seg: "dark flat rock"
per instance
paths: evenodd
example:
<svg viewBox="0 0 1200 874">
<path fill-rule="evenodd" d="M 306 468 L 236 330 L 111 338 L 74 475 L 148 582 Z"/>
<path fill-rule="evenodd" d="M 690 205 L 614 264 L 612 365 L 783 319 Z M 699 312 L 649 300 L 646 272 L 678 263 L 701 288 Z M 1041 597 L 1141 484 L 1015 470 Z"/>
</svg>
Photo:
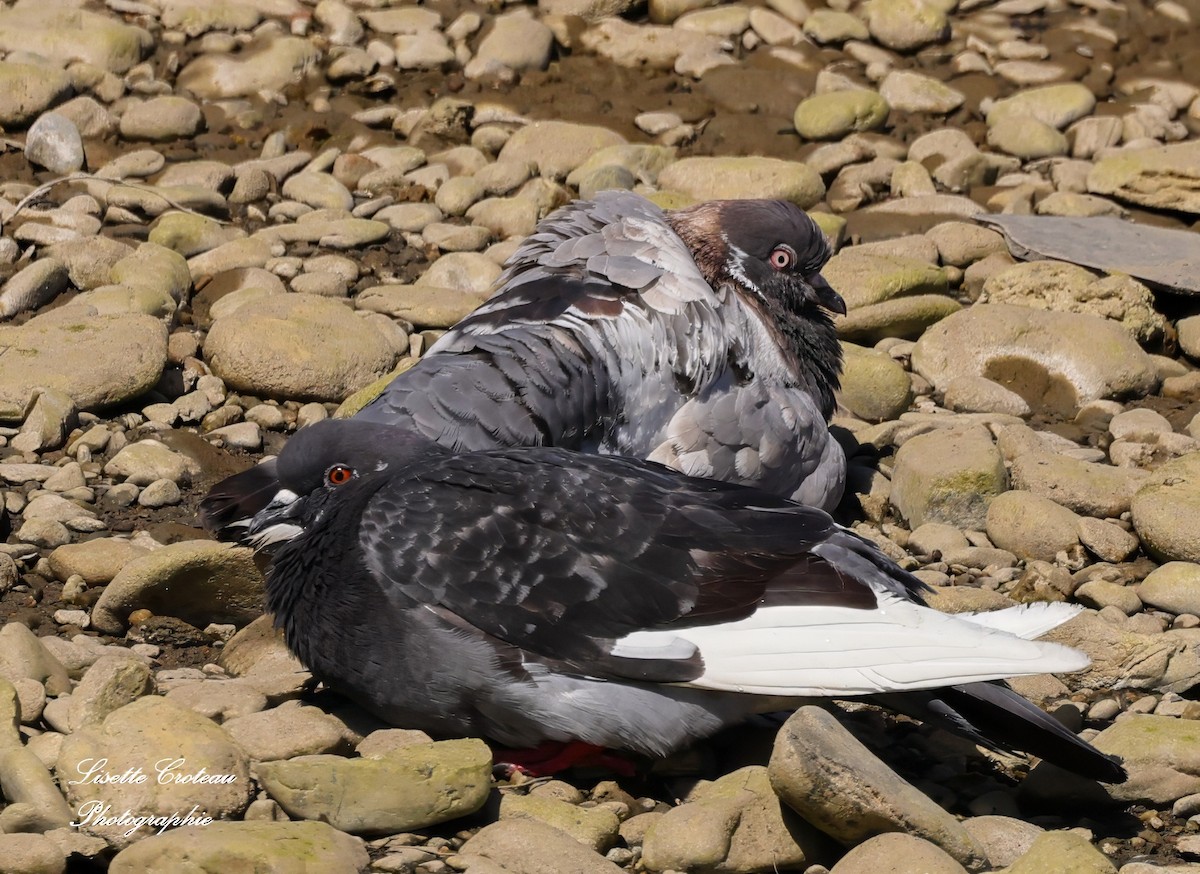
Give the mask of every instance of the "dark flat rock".
<svg viewBox="0 0 1200 874">
<path fill-rule="evenodd" d="M 1184 294 L 1200 294 L 1200 234 L 1190 231 L 1159 228 L 1130 222 L 1113 217 L 1073 217 L 1010 215 L 983 215 L 976 219 L 1002 232 L 1013 255 L 1024 260 L 1051 258 L 1111 272 L 1121 272 L 1160 288 Z"/>
</svg>

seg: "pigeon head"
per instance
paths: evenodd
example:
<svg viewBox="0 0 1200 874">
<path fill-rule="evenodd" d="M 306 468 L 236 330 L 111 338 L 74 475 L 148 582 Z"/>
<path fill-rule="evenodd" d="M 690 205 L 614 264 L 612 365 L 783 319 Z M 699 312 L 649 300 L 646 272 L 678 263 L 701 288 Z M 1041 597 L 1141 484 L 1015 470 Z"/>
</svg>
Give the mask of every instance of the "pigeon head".
<svg viewBox="0 0 1200 874">
<path fill-rule="evenodd" d="M 777 335 L 780 347 L 790 352 L 792 363 L 809 389 L 816 394 L 827 420 L 835 408 L 842 356 L 831 314 L 846 314 L 846 303 L 819 273 L 831 256 L 831 248 L 823 232 L 804 211 L 791 202 L 779 200 L 729 200 L 709 202 L 667 213 L 667 221 L 692 252 L 696 264 L 712 288 L 733 287 L 750 306 L 762 314 L 764 324 Z"/>
<path fill-rule="evenodd" d="M 342 496 L 360 491 L 362 485 L 375 479 L 376 475 L 411 465 L 428 456 L 445 451 L 424 436 L 402 428 L 357 420 L 325 420 L 299 430 L 289 440 L 275 462 L 275 471 L 279 488 L 269 502 L 249 521 L 248 534 L 256 549 L 267 548 L 292 539 L 321 520 L 331 502 Z"/>
<path fill-rule="evenodd" d="M 692 251 L 698 266 L 712 287 L 731 282 L 748 296 L 759 299 L 768 311 L 781 307 L 796 314 L 820 307 L 832 313 L 846 314 L 845 302 L 820 275 L 820 270 L 830 258 L 831 249 L 822 231 L 807 214 L 793 203 L 779 200 L 728 200 L 710 202 L 668 213 L 668 221 Z"/>
</svg>

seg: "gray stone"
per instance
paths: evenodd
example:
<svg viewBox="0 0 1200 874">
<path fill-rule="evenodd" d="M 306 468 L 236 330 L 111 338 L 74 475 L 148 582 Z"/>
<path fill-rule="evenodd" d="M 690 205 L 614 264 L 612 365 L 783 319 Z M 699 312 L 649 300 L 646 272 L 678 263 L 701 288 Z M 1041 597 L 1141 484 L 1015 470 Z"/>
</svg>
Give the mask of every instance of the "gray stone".
<svg viewBox="0 0 1200 874">
<path fill-rule="evenodd" d="M 922 112 L 942 114 L 951 112 L 959 107 L 966 99 L 963 93 L 935 78 L 911 71 L 903 70 L 891 70 L 880 84 L 879 90 L 881 95 L 891 107 L 903 112 Z"/>
<path fill-rule="evenodd" d="M 1129 559 L 1138 549 L 1138 539 L 1118 525 L 1098 519 L 1086 517 L 1079 520 L 1079 537 L 1081 542 L 1093 553 L 1104 561 L 1119 562 Z"/>
<path fill-rule="evenodd" d="M 267 696 L 269 701 L 276 702 L 293 698 L 312 677 L 286 646 L 281 630 L 274 627 L 271 615 L 259 616 L 227 642 L 218 659 L 218 664 L 232 676 L 244 678 L 247 683 Z"/>
<path fill-rule="evenodd" d="M 330 174 L 308 171 L 291 176 L 283 183 L 282 194 L 286 197 L 291 198 L 316 209 L 333 209 L 350 210 L 354 204 L 353 195 L 345 186 Z"/>
<path fill-rule="evenodd" d="M 480 43 L 475 56 L 464 68 L 466 78 L 511 77 L 513 71 L 544 70 L 549 63 L 554 40 L 552 31 L 543 23 L 522 10 L 496 16 L 493 20 L 493 28 Z"/>
<path fill-rule="evenodd" d="M 114 132 L 116 128 L 116 121 L 105 107 L 90 96 L 80 96 L 67 101 L 56 108 L 56 112 L 71 121 L 81 138 L 102 138 Z"/>
<path fill-rule="evenodd" d="M 951 298 L 940 295 L 910 295 L 852 309 L 845 317 L 837 320 L 836 326 L 839 339 L 868 344 L 873 344 L 887 338 L 917 339 L 932 325 L 960 311 L 963 306 Z"/>
<path fill-rule="evenodd" d="M 1111 606 L 1116 608 L 1126 615 L 1132 615 L 1142 609 L 1142 601 L 1133 589 L 1119 584 L 1099 579 L 1095 579 L 1082 584 L 1073 592 L 1073 598 L 1083 605 L 1098 610 Z"/>
<path fill-rule="evenodd" d="M 492 757 L 490 749 L 480 740 L 466 739 L 403 747 L 374 758 L 348 759 L 331 755 L 304 756 L 285 761 L 265 762 L 257 766 L 258 779 L 270 796 L 292 817 L 323 820 L 343 831 L 361 834 L 388 834 L 415 830 L 474 813 L 485 803 L 490 792 Z"/>
<path fill-rule="evenodd" d="M 421 278 L 421 284 L 434 288 L 453 289 L 488 296 L 501 272 L 501 267 L 492 259 L 477 253 L 451 253 L 442 256 L 433 263 Z"/>
<path fill-rule="evenodd" d="M 165 694 L 167 699 L 190 708 L 219 723 L 238 717 L 262 711 L 267 707 L 266 696 L 247 682 L 237 679 L 212 679 L 174 686 Z"/>
<path fill-rule="evenodd" d="M 14 746 L 0 749 L 0 789 L 8 805 L 6 814 L 19 805 L 27 806 L 28 818 L 24 824 L 30 831 L 43 831 L 67 826 L 76 817 L 46 767 L 28 747 Z"/>
<path fill-rule="evenodd" d="M 945 272 L 930 263 L 912 258 L 864 250 L 860 247 L 847 247 L 834 256 L 822 270 L 822 275 L 844 298 L 850 310 L 906 296 L 946 294 L 949 289 Z"/>
<path fill-rule="evenodd" d="M 1024 417 L 1029 416 L 1032 412 L 1027 400 L 996 382 L 981 376 L 963 376 L 952 379 L 945 387 L 942 401 L 945 407 L 956 412 L 973 413 L 983 413 L 992 412 Z"/>
<path fill-rule="evenodd" d="M 866 41 L 870 36 L 866 24 L 860 17 L 849 12 L 823 8 L 813 10 L 803 24 L 804 33 L 819 44 L 840 44 L 850 40 Z"/>
<path fill-rule="evenodd" d="M 182 491 L 176 483 L 169 479 L 158 479 L 147 485 L 139 494 L 137 500 L 138 505 L 149 508 L 158 508 L 176 505 L 182 501 Z"/>
<path fill-rule="evenodd" d="M 212 622 L 227 622 L 239 625 L 250 622 L 261 613 L 263 593 L 263 581 L 254 564 L 252 551 L 248 548 L 207 541 L 181 541 L 151 552 L 127 564 L 105 589 L 92 611 L 92 625 L 108 634 L 124 632 L 129 613 L 137 609 L 147 609 L 156 615 L 176 617 L 202 628 Z"/>
<path fill-rule="evenodd" d="M 896 455 L 892 483 L 891 502 L 913 528 L 929 521 L 937 521 L 977 530 L 984 528 L 990 500 L 1007 489 L 1007 476 L 1000 453 L 986 429 L 977 425 L 954 429 L 942 429 L 915 437 L 905 442 Z"/>
<path fill-rule="evenodd" d="M 1032 160 L 1065 155 L 1069 149 L 1067 138 L 1055 128 L 1035 118 L 1026 116 L 1004 117 L 988 127 L 987 144 L 999 151 L 1026 160 Z"/>
<path fill-rule="evenodd" d="M 854 844 L 881 832 L 902 832 L 934 843 L 960 863 L 975 870 L 985 861 L 984 851 L 953 816 L 888 768 L 837 722 L 826 710 L 808 705 L 798 710 L 778 732 L 768 771 L 772 785 L 779 797 L 803 818 L 844 844 Z"/>
<path fill-rule="evenodd" d="M 25 155 L 30 162 L 59 175 L 74 173 L 83 167 L 85 160 L 83 145 L 79 130 L 71 120 L 59 113 L 49 112 L 41 115 L 31 126 L 26 137 Z"/>
</svg>

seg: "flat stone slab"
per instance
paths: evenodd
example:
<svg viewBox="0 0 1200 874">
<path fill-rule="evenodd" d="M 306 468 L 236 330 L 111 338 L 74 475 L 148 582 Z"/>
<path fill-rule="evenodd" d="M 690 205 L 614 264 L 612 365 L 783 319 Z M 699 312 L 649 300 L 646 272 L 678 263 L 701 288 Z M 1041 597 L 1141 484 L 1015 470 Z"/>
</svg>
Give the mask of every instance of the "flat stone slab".
<svg viewBox="0 0 1200 874">
<path fill-rule="evenodd" d="M 1190 231 L 1167 229 L 1133 223 L 1113 217 L 1072 217 L 1017 215 L 988 215 L 977 217 L 979 221 L 1002 232 L 1013 255 L 1023 260 L 1056 259 L 1110 272 L 1126 273 L 1140 280 L 1180 293 L 1200 294 L 1200 234 Z"/>
</svg>

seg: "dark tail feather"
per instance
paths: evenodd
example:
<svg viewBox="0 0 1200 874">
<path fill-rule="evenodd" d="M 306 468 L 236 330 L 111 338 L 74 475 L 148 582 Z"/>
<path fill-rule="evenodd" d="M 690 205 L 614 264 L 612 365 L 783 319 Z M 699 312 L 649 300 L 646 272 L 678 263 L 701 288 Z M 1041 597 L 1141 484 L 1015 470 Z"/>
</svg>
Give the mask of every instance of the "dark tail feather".
<svg viewBox="0 0 1200 874">
<path fill-rule="evenodd" d="M 872 696 L 882 705 L 918 719 L 935 721 L 944 727 L 981 745 L 1002 752 L 1021 751 L 1035 755 L 1055 765 L 1085 777 L 1107 783 L 1122 783 L 1128 777 L 1118 758 L 1103 753 L 1078 737 L 1050 715 L 1001 682 L 979 682 L 920 692 Z"/>
<path fill-rule="evenodd" d="M 244 534 L 250 518 L 267 505 L 280 488 L 274 460 L 270 460 L 225 479 L 215 485 L 200 503 L 200 524 L 211 534 L 219 540 L 239 540 Z"/>
</svg>

